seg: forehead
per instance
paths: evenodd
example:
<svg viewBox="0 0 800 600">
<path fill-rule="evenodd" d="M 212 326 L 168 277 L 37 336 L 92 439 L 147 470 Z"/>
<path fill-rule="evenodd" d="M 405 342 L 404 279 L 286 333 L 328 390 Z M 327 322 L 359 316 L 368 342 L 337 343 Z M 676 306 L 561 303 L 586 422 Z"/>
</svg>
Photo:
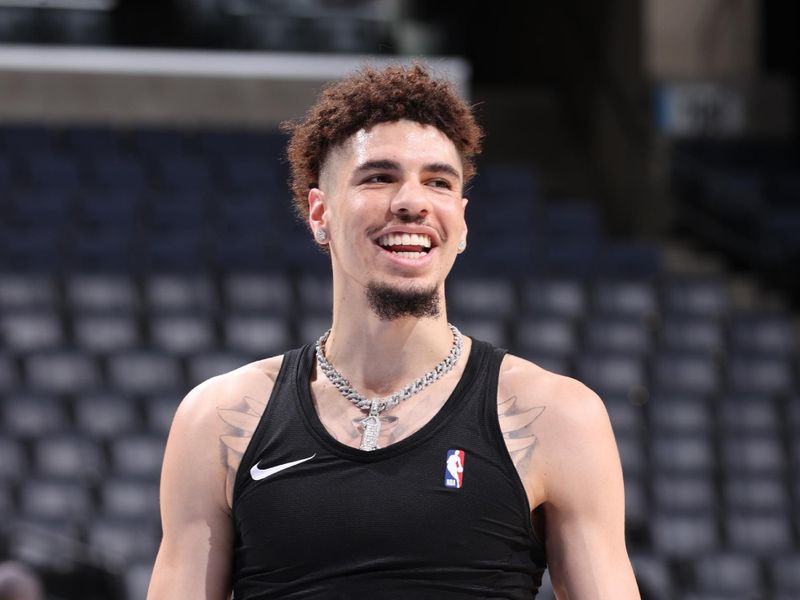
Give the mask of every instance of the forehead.
<svg viewBox="0 0 800 600">
<path fill-rule="evenodd" d="M 385 159 L 393 160 L 408 168 L 427 164 L 448 163 L 461 172 L 462 168 L 460 156 L 453 142 L 441 131 L 433 126 L 421 124 L 413 121 L 403 120 L 395 122 L 380 123 L 367 130 L 361 129 L 345 141 L 338 150 L 339 157 L 352 168 L 368 160 Z"/>
</svg>

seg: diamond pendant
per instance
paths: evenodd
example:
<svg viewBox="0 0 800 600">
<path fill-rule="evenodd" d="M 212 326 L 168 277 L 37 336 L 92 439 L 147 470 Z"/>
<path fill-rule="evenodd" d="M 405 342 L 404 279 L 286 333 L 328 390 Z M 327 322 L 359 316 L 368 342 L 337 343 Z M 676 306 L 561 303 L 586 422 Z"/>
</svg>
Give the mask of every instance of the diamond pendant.
<svg viewBox="0 0 800 600">
<path fill-rule="evenodd" d="M 383 423 L 392 427 L 397 421 L 397 417 L 391 416 L 381 416 L 378 411 L 377 406 L 377 400 L 372 405 L 369 415 L 363 418 L 357 418 L 352 421 L 358 428 L 362 429 L 362 439 L 359 448 L 361 450 L 372 451 L 378 448 L 378 441 Z"/>
</svg>

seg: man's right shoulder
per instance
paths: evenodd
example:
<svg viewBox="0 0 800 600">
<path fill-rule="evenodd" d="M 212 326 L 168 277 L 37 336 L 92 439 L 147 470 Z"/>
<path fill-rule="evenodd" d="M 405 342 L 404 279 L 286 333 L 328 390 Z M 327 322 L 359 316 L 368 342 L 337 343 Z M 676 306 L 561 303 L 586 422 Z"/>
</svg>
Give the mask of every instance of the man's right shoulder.
<svg viewBox="0 0 800 600">
<path fill-rule="evenodd" d="M 249 363 L 229 372 L 215 376 L 199 384 L 188 393 L 179 405 L 175 417 L 176 423 L 180 421 L 184 427 L 195 431 L 211 429 L 216 430 L 223 428 L 225 411 L 240 411 L 243 405 L 248 406 L 248 412 L 260 418 L 271 394 L 283 361 L 283 354 Z"/>
</svg>

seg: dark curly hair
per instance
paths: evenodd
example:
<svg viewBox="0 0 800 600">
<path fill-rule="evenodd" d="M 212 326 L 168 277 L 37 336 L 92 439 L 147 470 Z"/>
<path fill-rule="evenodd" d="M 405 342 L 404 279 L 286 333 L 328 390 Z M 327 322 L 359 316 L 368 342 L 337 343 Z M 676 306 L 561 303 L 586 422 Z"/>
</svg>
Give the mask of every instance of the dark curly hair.
<svg viewBox="0 0 800 600">
<path fill-rule="evenodd" d="M 352 75 L 325 88 L 318 100 L 309 110 L 304 120 L 283 123 L 281 128 L 291 136 L 286 150 L 291 170 L 290 184 L 297 213 L 305 222 L 308 217 L 307 195 L 310 189 L 317 186 L 321 169 L 329 152 L 359 130 L 368 129 L 377 124 L 405 119 L 436 127 L 453 142 L 463 161 L 465 186 L 475 172 L 474 157 L 479 154 L 483 134 L 469 107 L 457 94 L 449 82 L 433 78 L 425 67 L 415 64 L 409 67 L 393 65 L 380 70 L 369 67 L 363 68 Z"/>
</svg>

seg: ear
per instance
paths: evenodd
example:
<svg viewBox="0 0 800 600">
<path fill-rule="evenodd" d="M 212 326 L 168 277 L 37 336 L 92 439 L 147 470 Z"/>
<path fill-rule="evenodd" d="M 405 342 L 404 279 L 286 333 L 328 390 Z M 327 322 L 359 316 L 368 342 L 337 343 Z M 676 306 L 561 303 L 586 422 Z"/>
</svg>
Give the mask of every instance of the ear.
<svg viewBox="0 0 800 600">
<path fill-rule="evenodd" d="M 309 212 L 308 223 L 311 230 L 316 234 L 317 230 L 326 228 L 325 216 L 326 212 L 325 195 L 319 188 L 312 188 L 308 194 L 308 202 Z"/>
</svg>

